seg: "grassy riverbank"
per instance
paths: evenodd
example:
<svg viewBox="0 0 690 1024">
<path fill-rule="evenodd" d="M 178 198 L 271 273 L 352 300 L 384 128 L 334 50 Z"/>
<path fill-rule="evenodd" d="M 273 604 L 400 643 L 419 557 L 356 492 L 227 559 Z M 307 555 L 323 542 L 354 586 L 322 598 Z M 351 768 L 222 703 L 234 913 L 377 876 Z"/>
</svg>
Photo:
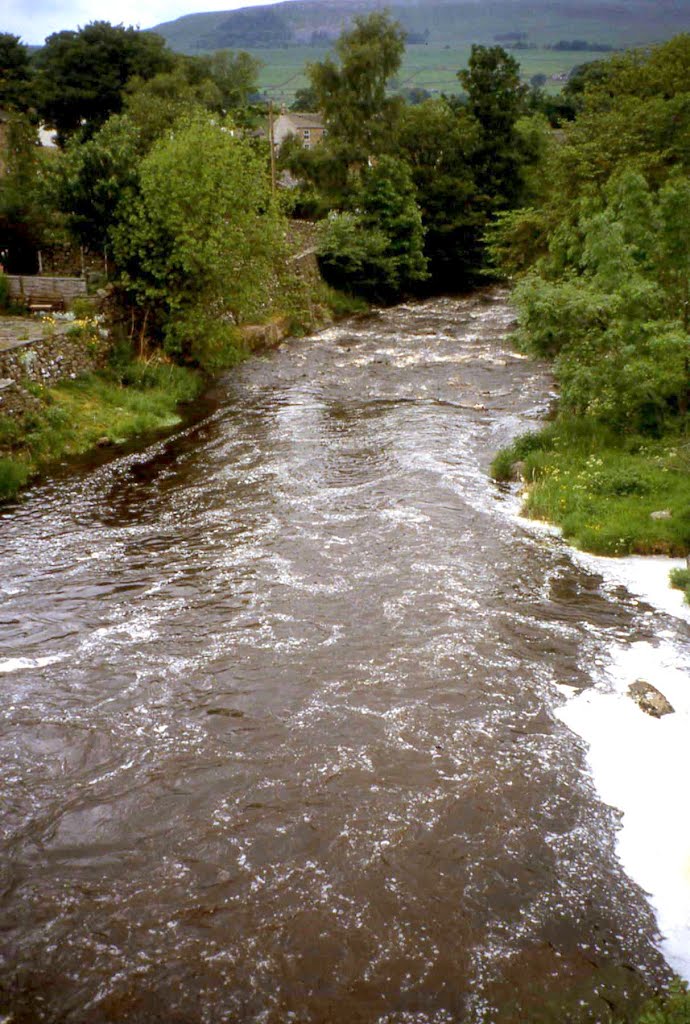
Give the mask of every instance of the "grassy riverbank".
<svg viewBox="0 0 690 1024">
<path fill-rule="evenodd" d="M 200 372 L 162 362 L 129 362 L 116 369 L 109 369 L 47 388 L 31 387 L 37 403 L 35 409 L 18 418 L 0 417 L 0 501 L 13 497 L 21 487 L 49 465 L 64 457 L 80 454 L 100 445 L 118 444 L 131 437 L 171 427 L 180 421 L 179 405 L 196 399 L 202 389 L 204 380 Z"/>
<path fill-rule="evenodd" d="M 283 316 L 276 316 L 256 325 L 246 325 L 236 331 L 237 344 L 225 352 L 222 360 L 205 371 L 176 364 L 159 354 L 148 360 L 132 360 L 127 345 L 123 351 L 113 349 L 107 369 L 48 387 L 25 382 L 24 386 L 34 397 L 35 407 L 20 417 L 0 416 L 0 502 L 14 497 L 19 490 L 49 466 L 62 458 L 84 453 L 94 448 L 119 444 L 134 437 L 173 427 L 181 421 L 180 405 L 191 403 L 199 396 L 212 369 L 216 372 L 236 364 L 249 356 L 254 348 L 278 343 L 286 333 L 303 334 L 335 319 L 367 311 L 369 307 L 364 301 L 334 289 L 319 280 L 308 284 L 308 304 Z M 91 328 L 88 323 L 84 330 L 84 344 L 89 342 Z"/>
<path fill-rule="evenodd" d="M 657 439 L 636 435 L 624 435 L 604 430 L 590 420 L 563 417 L 536 433 L 524 435 L 497 455 L 492 466 L 492 474 L 496 480 L 509 480 L 518 475 L 527 483 L 523 512 L 530 517 L 555 523 L 562 528 L 564 537 L 581 549 L 603 555 L 648 554 L 685 555 L 690 544 L 690 438 L 676 434 Z"/>
</svg>

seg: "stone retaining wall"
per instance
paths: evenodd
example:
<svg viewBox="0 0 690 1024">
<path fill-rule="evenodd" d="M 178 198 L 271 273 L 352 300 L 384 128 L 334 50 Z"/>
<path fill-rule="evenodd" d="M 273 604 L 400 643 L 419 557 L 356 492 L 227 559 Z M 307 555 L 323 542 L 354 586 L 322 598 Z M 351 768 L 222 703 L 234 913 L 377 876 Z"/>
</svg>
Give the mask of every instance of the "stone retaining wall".
<svg viewBox="0 0 690 1024">
<path fill-rule="evenodd" d="M 48 386 L 65 379 L 71 379 L 99 368 L 104 364 L 107 346 L 104 339 L 92 340 L 68 324 L 60 324 L 53 329 L 41 328 L 46 332 L 34 337 L 7 339 L 7 319 L 2 321 L 3 338 L 0 342 L 0 415 L 19 416 L 37 406 L 36 400 L 26 388 L 27 382 Z M 16 334 L 26 331 L 29 321 L 16 319 Z"/>
</svg>

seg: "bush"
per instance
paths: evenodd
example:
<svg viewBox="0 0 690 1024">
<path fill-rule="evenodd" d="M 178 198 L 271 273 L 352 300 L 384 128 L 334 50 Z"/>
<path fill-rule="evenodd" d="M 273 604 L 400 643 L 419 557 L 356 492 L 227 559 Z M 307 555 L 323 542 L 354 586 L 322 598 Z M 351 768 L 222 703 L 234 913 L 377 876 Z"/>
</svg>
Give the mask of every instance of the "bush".
<svg viewBox="0 0 690 1024">
<path fill-rule="evenodd" d="M 0 500 L 13 497 L 17 492 L 26 482 L 29 476 L 29 469 L 25 463 L 15 459 L 4 458 L 0 458 Z"/>
<path fill-rule="evenodd" d="M 687 983 L 676 979 L 671 984 L 667 995 L 655 998 L 646 1005 L 639 1019 L 638 1024 L 690 1024 L 690 996 Z"/>
<path fill-rule="evenodd" d="M 670 574 L 670 583 L 673 588 L 684 591 L 686 599 L 690 604 L 690 569 L 673 569 Z"/>
</svg>

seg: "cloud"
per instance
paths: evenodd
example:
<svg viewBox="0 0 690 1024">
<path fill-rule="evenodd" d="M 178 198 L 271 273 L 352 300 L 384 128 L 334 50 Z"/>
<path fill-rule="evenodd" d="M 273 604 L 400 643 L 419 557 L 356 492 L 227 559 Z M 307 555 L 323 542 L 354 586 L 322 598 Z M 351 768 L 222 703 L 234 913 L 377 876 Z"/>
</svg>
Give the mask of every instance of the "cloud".
<svg viewBox="0 0 690 1024">
<path fill-rule="evenodd" d="M 66 29 L 74 30 L 94 20 L 105 20 L 114 24 L 135 25 L 145 28 L 188 14 L 217 10 L 229 10 L 265 3 L 265 0 L 221 0 L 215 3 L 210 0 L 149 0 L 143 10 L 141 0 L 88 0 L 60 3 L 55 0 L 5 0 L 5 8 L 0 25 L 0 31 L 19 35 L 24 43 L 41 45 L 49 34 Z M 142 13 L 146 17 L 142 23 Z"/>
</svg>

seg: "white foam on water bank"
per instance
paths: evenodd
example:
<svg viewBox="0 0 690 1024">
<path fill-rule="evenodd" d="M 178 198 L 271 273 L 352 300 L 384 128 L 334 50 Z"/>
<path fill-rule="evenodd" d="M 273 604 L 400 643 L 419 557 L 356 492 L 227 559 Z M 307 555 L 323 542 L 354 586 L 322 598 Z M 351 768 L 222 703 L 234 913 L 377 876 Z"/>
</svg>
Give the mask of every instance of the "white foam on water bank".
<svg viewBox="0 0 690 1024">
<path fill-rule="evenodd" d="M 617 853 L 628 875 L 648 893 L 662 936 L 661 949 L 672 969 L 690 981 L 690 821 L 687 786 L 690 775 L 690 657 L 668 641 L 656 646 L 644 641 L 612 648 L 610 663 L 594 686 L 569 699 L 555 714 L 589 744 L 588 760 L 601 799 L 623 812 L 622 825 L 617 837 Z M 669 701 L 676 711 L 657 720 L 641 710 L 628 695 L 628 686 L 640 677 L 655 686 Z"/>
<path fill-rule="evenodd" d="M 622 585 L 631 593 L 658 609 L 676 617 L 690 621 L 690 605 L 686 601 L 683 592 L 670 586 L 669 574 L 673 569 L 686 568 L 685 560 L 659 556 L 640 556 L 610 557 L 596 556 L 573 549 L 572 554 L 573 560 L 586 568 L 601 573 L 607 584 Z"/>
<path fill-rule="evenodd" d="M 670 574 L 672 570 L 686 568 L 685 559 L 662 556 L 642 556 L 638 555 L 607 557 L 584 552 L 563 542 L 573 561 L 588 570 L 602 575 L 607 586 L 623 586 L 632 594 L 667 614 L 690 621 L 690 605 L 685 599 L 683 592 L 670 586 Z M 518 503 L 523 500 L 516 494 L 511 510 L 519 522 L 532 533 L 561 537 L 562 533 L 560 527 L 545 521 L 528 518 L 520 514 Z"/>
<path fill-rule="evenodd" d="M 690 649 L 660 630 L 660 643 L 636 642 L 611 648 L 609 665 L 594 678 L 595 686 L 579 693 L 566 686 L 557 687 L 567 701 L 555 714 L 589 744 L 588 760 L 597 789 L 603 800 L 623 812 L 622 825 L 617 837 L 617 852 L 626 873 L 644 889 L 655 911 L 661 936 L 661 950 L 670 966 L 682 977 L 690 981 L 690 820 L 687 787 L 690 782 Z M 655 609 L 690 622 L 690 608 L 681 592 L 669 586 L 670 570 L 685 567 L 685 560 L 652 556 L 602 557 L 570 548 L 572 561 L 602 576 L 605 591 L 620 586 Z M 641 710 L 628 694 L 628 686 L 640 678 L 655 686 L 673 706 L 675 712 L 656 719 Z M 556 526 L 518 517 L 532 531 L 555 537 L 561 533 Z"/>
</svg>

